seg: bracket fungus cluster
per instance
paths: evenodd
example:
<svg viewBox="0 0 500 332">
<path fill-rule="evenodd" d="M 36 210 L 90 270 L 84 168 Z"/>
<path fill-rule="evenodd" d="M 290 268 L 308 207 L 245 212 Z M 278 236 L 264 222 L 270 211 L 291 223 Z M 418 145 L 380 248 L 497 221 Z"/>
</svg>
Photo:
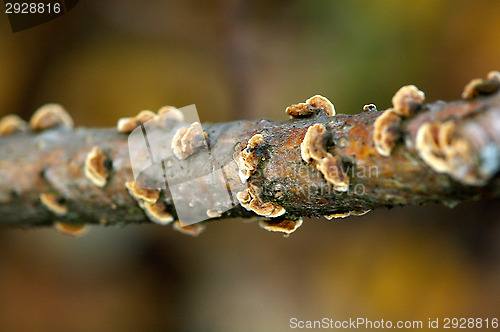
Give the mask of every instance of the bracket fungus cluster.
<svg viewBox="0 0 500 332">
<path fill-rule="evenodd" d="M 416 112 L 420 110 L 425 99 L 425 94 L 413 85 L 407 85 L 399 89 L 393 97 L 392 100 L 393 107 L 386 110 L 377 118 L 374 124 L 373 139 L 375 148 L 380 155 L 384 157 L 390 156 L 398 141 L 402 135 L 402 131 L 401 124 L 404 119 L 413 116 Z"/>
<path fill-rule="evenodd" d="M 249 211 L 252 211 L 258 215 L 261 216 L 273 218 L 278 217 L 282 215 L 286 212 L 285 208 L 279 205 L 278 203 L 269 201 L 265 202 L 262 199 L 262 193 L 260 188 L 252 184 L 248 183 L 247 187 L 244 191 L 237 193 L 237 198 L 240 203 L 243 207 Z"/>
<path fill-rule="evenodd" d="M 485 96 L 493 94 L 500 90 L 500 72 L 496 71 L 492 71 L 487 74 L 487 79 L 474 79 L 469 82 L 464 88 L 462 94 L 462 98 L 467 99 L 473 99 L 480 96 Z"/>
<path fill-rule="evenodd" d="M 173 153 L 178 159 L 182 160 L 187 158 L 195 153 L 201 149 L 207 147 L 207 134 L 203 130 L 199 122 L 194 122 L 188 127 L 183 127 L 179 128 L 173 137 L 171 145 Z"/>
<path fill-rule="evenodd" d="M 171 149 L 178 165 L 170 185 L 178 183 L 187 207 L 211 220 L 235 217 L 267 219 L 258 222 L 263 229 L 288 235 L 300 227 L 304 216 L 324 216 L 328 219 L 362 215 L 375 208 L 427 203 L 433 201 L 461 201 L 473 197 L 500 197 L 500 72 L 489 72 L 487 79 L 475 79 L 465 86 L 462 101 L 425 103 L 425 95 L 413 85 L 405 86 L 398 90 L 392 99 L 392 107 L 380 113 L 374 104 L 365 105 L 361 114 L 335 116 L 335 107 L 327 98 L 317 95 L 285 109 L 292 120 L 280 123 L 266 120 L 201 125 L 197 122 L 186 123 L 181 110 L 166 105 L 156 112 L 142 111 L 134 117 L 119 119 L 117 129 L 99 129 L 83 128 L 73 131 L 73 120 L 59 104 L 47 104 L 37 110 L 28 123 L 17 116 L 7 115 L 0 120 L 0 139 L 6 148 L 0 150 L 0 225 L 52 225 L 61 233 L 77 236 L 87 232 L 87 226 L 78 222 L 112 225 L 149 221 L 161 225 L 172 224 L 173 228 L 183 233 L 197 235 L 205 229 L 205 222 L 184 226 L 176 217 L 171 186 L 168 190 L 144 188 L 130 179 L 133 168 L 126 134 L 147 123 L 155 140 L 165 133 L 169 138 L 153 142 L 159 147 Z M 196 179 L 220 170 L 201 156 L 202 149 L 209 149 L 222 166 L 218 180 L 224 181 L 231 205 L 214 204 L 208 199 L 216 196 L 211 186 L 221 184 L 214 181 L 201 182 L 204 190 L 194 190 L 192 182 L 182 180 L 194 175 Z M 156 183 L 160 180 L 150 173 L 151 167 L 144 170 L 144 183 Z M 366 175 L 363 170 L 377 168 L 377 176 Z M 356 186 L 363 186 L 363 194 L 356 193 Z M 231 209 L 234 201 L 241 203 Z"/>
<path fill-rule="evenodd" d="M 262 157 L 260 155 L 260 151 L 264 144 L 265 143 L 264 138 L 261 134 L 256 134 L 250 138 L 243 149 L 243 150 L 236 152 L 234 158 L 238 166 L 239 170 L 239 175 L 242 182 L 245 183 L 247 180 L 256 170 L 259 162 Z"/>
<path fill-rule="evenodd" d="M 305 103 L 301 103 L 292 105 L 287 107 L 285 111 L 289 115 L 291 119 L 306 118 L 311 117 L 317 115 L 321 113 L 331 116 L 335 116 L 335 109 L 333 104 L 326 98 L 320 95 L 316 95 L 308 99 L 307 99 Z"/>
</svg>

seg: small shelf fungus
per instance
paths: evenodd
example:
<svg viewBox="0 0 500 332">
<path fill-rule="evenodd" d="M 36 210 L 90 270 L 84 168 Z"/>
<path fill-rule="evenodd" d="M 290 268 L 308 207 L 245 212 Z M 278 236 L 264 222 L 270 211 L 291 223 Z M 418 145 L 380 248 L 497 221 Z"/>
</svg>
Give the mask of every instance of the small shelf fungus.
<svg viewBox="0 0 500 332">
<path fill-rule="evenodd" d="M 99 147 L 95 146 L 89 153 L 86 158 L 84 166 L 84 173 L 87 178 L 95 185 L 101 188 L 105 186 L 111 170 L 112 166 L 112 161 L 103 153 Z"/>
<path fill-rule="evenodd" d="M 60 197 L 53 193 L 42 193 L 39 197 L 41 202 L 49 211 L 58 216 L 64 216 L 68 213 L 68 208 L 64 199 Z"/>
<path fill-rule="evenodd" d="M 181 160 L 185 159 L 194 154 L 201 149 L 207 147 L 207 141 L 208 136 L 203 130 L 199 122 L 194 122 L 188 127 L 183 127 L 179 128 L 173 137 L 171 145 L 174 154 L 177 158 Z"/>
<path fill-rule="evenodd" d="M 326 150 L 327 141 L 329 136 L 326 129 L 323 124 L 316 124 L 309 127 L 300 146 L 302 159 L 308 163 L 315 162 L 317 170 L 321 172 L 326 180 L 333 185 L 334 190 L 344 192 L 348 190 L 349 182 L 349 177 L 343 169 L 343 163 L 340 157 L 333 155 Z"/>
<path fill-rule="evenodd" d="M 394 110 L 394 112 L 402 117 L 408 117 L 412 116 L 415 112 L 419 110 L 425 100 L 425 94 L 414 85 L 408 85 L 400 88 L 395 94 L 392 98 L 392 102 Z"/>
<path fill-rule="evenodd" d="M 306 162 L 309 163 L 313 161 L 321 161 L 326 155 L 328 153 L 325 148 L 326 142 L 326 129 L 323 124 L 317 124 L 313 125 L 309 127 L 300 146 L 302 159 Z"/>
<path fill-rule="evenodd" d="M 368 210 L 356 210 L 340 213 L 336 213 L 323 216 L 328 220 L 331 220 L 335 218 L 345 218 L 351 216 L 362 216 L 366 214 L 372 210 L 370 209 L 366 209 Z"/>
<path fill-rule="evenodd" d="M 478 149 L 472 146 L 470 141 L 457 132 L 457 125 L 452 119 L 443 123 L 425 123 L 418 130 L 415 140 L 415 145 L 420 157 L 430 168 L 437 172 L 447 174 L 458 181 L 468 185 L 484 185 L 498 171 L 499 167 L 500 152 L 496 146 L 488 145 Z"/>
<path fill-rule="evenodd" d="M 159 199 L 160 195 L 160 191 L 156 189 L 154 189 L 138 187 L 136 182 L 134 181 L 129 181 L 125 183 L 125 185 L 128 190 L 130 195 L 136 200 L 141 201 L 141 200 L 149 203 L 153 204 Z"/>
<path fill-rule="evenodd" d="M 291 119 L 304 118 L 311 117 L 317 115 L 321 112 L 329 116 L 335 116 L 335 110 L 334 106 L 327 98 L 320 95 L 316 95 L 308 99 L 307 99 L 305 103 L 301 103 L 292 105 L 286 108 L 286 112 L 290 117 Z"/>
<path fill-rule="evenodd" d="M 286 212 L 286 209 L 275 202 L 267 201 L 269 202 L 263 202 L 261 198 L 261 190 L 257 186 L 247 183 L 248 188 L 241 192 L 237 193 L 237 198 L 242 206 L 247 210 L 252 211 L 261 216 L 273 218 L 278 217 L 282 215 Z"/>
<path fill-rule="evenodd" d="M 145 201 L 144 202 L 140 201 L 139 205 L 145 212 L 148 218 L 153 222 L 159 225 L 166 225 L 174 221 L 173 216 L 168 212 L 167 205 L 163 202 L 159 201 L 152 203 Z"/>
<path fill-rule="evenodd" d="M 57 221 L 58 222 L 54 222 L 53 226 L 55 230 L 59 232 L 61 234 L 73 237 L 79 237 L 84 235 L 88 233 L 89 229 L 89 226 L 85 224 L 74 224 L 61 222 Z"/>
<path fill-rule="evenodd" d="M 139 126 L 156 117 L 155 113 L 149 110 L 144 110 L 140 112 L 134 117 L 128 117 L 119 119 L 117 126 L 117 130 L 122 133 L 129 133 Z"/>
<path fill-rule="evenodd" d="M 258 164 L 261 159 L 260 153 L 260 149 L 265 143 L 264 138 L 261 134 L 257 134 L 252 136 L 246 144 L 246 146 L 240 153 L 236 152 L 234 158 L 238 166 L 239 170 L 239 177 L 244 184 L 250 176 L 256 171 Z"/>
<path fill-rule="evenodd" d="M 60 126 L 69 128 L 73 128 L 73 120 L 66 110 L 59 104 L 53 103 L 49 103 L 51 104 L 46 104 L 37 109 L 30 119 L 30 126 L 32 130 L 36 131 L 40 131 Z"/>
<path fill-rule="evenodd" d="M 222 213 L 223 212 L 219 210 L 215 210 L 209 209 L 206 212 L 207 216 L 210 218 L 217 218 L 221 217 Z"/>
<path fill-rule="evenodd" d="M 375 104 L 367 104 L 363 106 L 363 111 L 377 111 L 377 108 Z"/>
<path fill-rule="evenodd" d="M 497 92 L 500 88 L 500 72 L 496 71 L 492 71 L 487 74 L 487 79 L 474 79 L 469 82 L 464 88 L 462 94 L 462 98 L 467 99 L 473 99 L 479 96 L 485 96 L 493 94 Z"/>
<path fill-rule="evenodd" d="M 390 156 L 395 146 L 397 141 L 401 136 L 401 127 L 400 129 L 401 118 L 395 111 L 394 109 L 390 108 L 382 113 L 375 121 L 374 124 L 373 139 L 375 148 L 380 155 L 386 157 Z"/>
<path fill-rule="evenodd" d="M 5 116 L 0 119 L 0 136 L 6 136 L 14 134 L 14 133 L 24 131 L 28 129 L 28 125 L 27 122 L 22 119 L 18 116 L 14 114 L 10 114 Z"/>
<path fill-rule="evenodd" d="M 173 222 L 173 228 L 181 233 L 188 235 L 194 236 L 195 237 L 202 233 L 205 230 L 206 226 L 204 223 L 199 223 L 183 226 L 182 227 L 180 221 L 177 220 Z"/>
<path fill-rule="evenodd" d="M 184 120 L 184 116 L 182 112 L 178 109 L 176 107 L 167 105 L 160 108 L 157 112 L 157 114 L 162 117 L 161 118 L 166 120 L 167 122 L 178 123 L 183 122 Z"/>
<path fill-rule="evenodd" d="M 285 233 L 284 236 L 287 237 L 292 233 L 296 231 L 303 223 L 303 219 L 301 218 L 295 220 L 289 220 L 285 219 L 277 220 L 265 220 L 259 221 L 259 226 L 269 231 L 276 232 L 280 232 Z"/>
</svg>

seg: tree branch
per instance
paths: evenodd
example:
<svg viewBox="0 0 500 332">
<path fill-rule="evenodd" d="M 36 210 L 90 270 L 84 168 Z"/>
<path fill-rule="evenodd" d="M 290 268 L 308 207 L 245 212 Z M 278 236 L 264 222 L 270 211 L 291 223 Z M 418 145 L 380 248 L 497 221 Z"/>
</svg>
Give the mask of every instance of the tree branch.
<svg viewBox="0 0 500 332">
<path fill-rule="evenodd" d="M 264 216 L 272 221 L 264 226 L 270 228 L 287 220 L 292 221 L 304 216 L 326 216 L 336 217 L 361 214 L 371 209 L 436 202 L 452 206 L 465 200 L 499 196 L 500 190 L 498 171 L 500 167 L 500 93 L 483 88 L 496 80 L 491 79 L 476 85 L 465 101 L 424 103 L 412 94 L 393 99 L 394 108 L 381 112 L 368 107 L 360 114 L 329 116 L 329 105 L 321 104 L 325 99 L 311 99 L 305 103 L 291 106 L 287 111 L 295 118 L 285 122 L 275 122 L 268 120 L 235 122 L 202 125 L 207 137 L 207 145 L 224 168 L 229 185 L 241 188 L 237 198 L 242 204 L 220 214 L 216 205 L 206 216 L 217 219 Z M 110 225 L 149 222 L 152 216 L 145 213 L 145 200 L 130 195 L 124 183 L 134 181 L 129 154 L 127 135 L 112 128 L 107 129 L 67 128 L 59 125 L 39 132 L 24 130 L 0 138 L 0 225 L 16 227 L 50 225 L 56 220 L 68 223 L 98 223 Z M 84 173 L 89 153 L 97 146 L 109 162 L 109 172 L 101 188 Z M 180 161 L 183 170 L 174 176 L 180 183 L 184 177 L 195 178 L 215 170 L 193 151 Z M 193 199 L 188 186 L 182 188 L 194 209 L 213 194 L 208 183 L 203 194 Z M 169 190 L 163 189 L 157 202 L 164 205 L 165 213 L 177 217 Z M 156 127 L 158 135 L 177 132 L 188 125 L 174 122 Z M 66 209 L 58 213 L 40 198 L 52 199 Z"/>
</svg>

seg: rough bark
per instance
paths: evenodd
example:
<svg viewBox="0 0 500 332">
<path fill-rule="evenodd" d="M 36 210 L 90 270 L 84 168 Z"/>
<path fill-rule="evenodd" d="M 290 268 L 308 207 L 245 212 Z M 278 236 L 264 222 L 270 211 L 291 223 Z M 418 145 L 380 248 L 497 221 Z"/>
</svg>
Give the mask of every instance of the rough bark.
<svg viewBox="0 0 500 332">
<path fill-rule="evenodd" d="M 256 153 L 258 159 L 257 168 L 248 179 L 248 183 L 260 189 L 262 202 L 273 202 L 287 210 L 281 218 L 294 220 L 303 216 L 319 216 L 406 205 L 421 205 L 432 201 L 453 206 L 461 201 L 500 196 L 500 185 L 498 171 L 500 144 L 500 92 L 492 95 L 446 103 L 440 102 L 422 105 L 416 114 L 401 121 L 395 147 L 389 157 L 381 156 L 375 148 L 373 138 L 375 121 L 383 112 L 367 110 L 358 114 L 329 116 L 321 113 L 308 118 L 277 122 L 267 120 L 234 122 L 202 125 L 208 136 L 208 144 L 213 154 L 218 156 L 226 166 L 226 175 L 230 182 L 239 178 L 237 165 L 233 155 L 240 152 L 255 134 L 262 134 L 265 140 Z M 98 223 L 110 225 L 149 222 L 148 218 L 126 189 L 125 182 L 133 180 L 126 135 L 113 128 L 101 129 L 79 128 L 73 130 L 60 127 L 39 132 L 24 131 L 0 138 L 0 225 L 18 227 L 49 225 L 56 220 L 71 223 Z M 459 175 L 436 171 L 422 159 L 415 142 L 418 130 L 426 123 L 441 123 L 452 121 L 456 135 L 467 138 L 470 148 L 469 152 L 474 164 L 487 162 L 488 176 L 475 184 L 461 179 Z M 342 167 L 349 178 L 348 191 L 336 191 L 313 162 L 307 163 L 302 159 L 300 146 L 309 127 L 318 123 L 323 124 L 327 131 L 325 147 L 328 152 L 340 158 Z M 83 169 L 87 154 L 96 145 L 113 160 L 111 172 L 105 187 L 100 188 L 86 178 Z M 214 169 L 195 154 L 182 161 L 184 171 L 176 175 L 180 181 L 188 175 L 206 174 Z M 40 195 L 47 192 L 54 193 L 64 199 L 68 212 L 63 216 L 55 215 L 40 203 Z M 235 217 L 259 217 L 253 212 L 238 205 L 213 220 Z M 166 203 L 171 214 L 177 217 L 167 190 L 163 190 L 160 200 Z M 490 151 L 487 160 L 481 159 L 486 148 Z M 172 127 L 157 130 L 176 130 Z M 205 194 L 210 197 L 210 187 Z"/>
</svg>

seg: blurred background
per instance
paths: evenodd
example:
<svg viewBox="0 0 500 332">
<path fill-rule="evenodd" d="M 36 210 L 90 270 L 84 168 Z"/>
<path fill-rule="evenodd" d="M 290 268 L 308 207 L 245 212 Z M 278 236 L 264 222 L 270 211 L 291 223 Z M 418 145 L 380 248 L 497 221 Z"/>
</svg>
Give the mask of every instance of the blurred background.
<svg viewBox="0 0 500 332">
<path fill-rule="evenodd" d="M 260 229 L 257 223 L 229 220 L 211 223 L 199 238 L 192 238 L 162 226 L 93 227 L 88 235 L 74 240 L 49 229 L 0 230 L 0 331 L 288 331 L 291 317 L 303 320 L 366 318 L 374 320 L 423 320 L 440 317 L 498 317 L 500 306 L 500 203 L 495 200 L 463 203 L 453 209 L 437 205 L 374 211 L 364 216 L 338 220 L 306 219 L 300 229 L 288 238 Z M 458 99 L 464 85 L 472 78 L 485 76 L 488 71 L 500 68 L 500 1 L 423 0 L 419 1 L 235 1 L 85 0 L 57 20 L 13 34 L 6 15 L 0 12 L 0 114 L 17 113 L 27 120 L 37 107 L 48 102 L 59 102 L 69 110 L 78 125 L 96 127 L 115 126 L 119 117 L 132 116 L 142 109 L 156 110 L 163 105 L 196 105 L 202 122 L 215 122 L 266 117 L 286 121 L 285 107 L 317 94 L 325 95 L 334 103 L 338 113 L 359 113 L 365 103 L 375 103 L 380 110 L 389 107 L 392 94 L 404 84 L 414 84 L 424 91 L 429 101 Z"/>
</svg>

